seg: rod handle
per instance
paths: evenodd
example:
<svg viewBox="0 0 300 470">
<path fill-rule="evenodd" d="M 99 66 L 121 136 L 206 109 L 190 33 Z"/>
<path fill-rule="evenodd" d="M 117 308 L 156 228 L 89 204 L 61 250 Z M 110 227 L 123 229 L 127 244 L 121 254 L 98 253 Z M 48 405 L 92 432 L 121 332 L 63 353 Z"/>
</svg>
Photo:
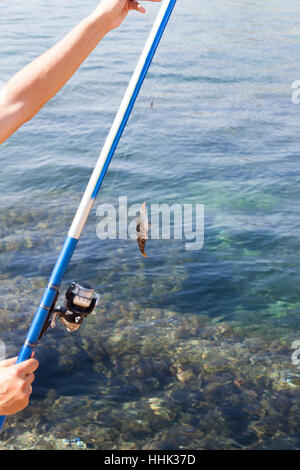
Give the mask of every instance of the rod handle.
<svg viewBox="0 0 300 470">
<path fill-rule="evenodd" d="M 6 416 L 0 416 L 0 433 L 4 427 L 5 422 L 6 420 Z"/>
</svg>

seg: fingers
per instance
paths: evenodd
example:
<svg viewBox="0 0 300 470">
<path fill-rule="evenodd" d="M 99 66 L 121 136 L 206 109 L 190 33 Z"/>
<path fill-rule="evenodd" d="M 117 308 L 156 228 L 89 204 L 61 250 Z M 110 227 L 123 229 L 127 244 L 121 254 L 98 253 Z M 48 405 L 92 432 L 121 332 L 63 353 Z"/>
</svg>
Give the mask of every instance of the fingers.
<svg viewBox="0 0 300 470">
<path fill-rule="evenodd" d="M 18 373 L 22 376 L 25 377 L 33 373 L 38 368 L 39 364 L 39 362 L 35 359 L 31 358 L 26 361 L 23 362 L 15 365 L 16 368 Z"/>
<path fill-rule="evenodd" d="M 34 380 L 34 375 L 29 377 L 31 378 L 28 381 L 27 376 L 25 380 L 24 378 L 20 387 L 20 391 L 22 395 L 23 399 L 28 400 L 32 392 L 32 385 L 31 385 Z"/>
<path fill-rule="evenodd" d="M 141 13 L 145 13 L 146 11 L 145 9 L 139 2 L 135 1 L 129 1 L 128 8 L 129 10 L 133 10 L 138 11 Z"/>
<path fill-rule="evenodd" d="M 32 358 L 16 365 L 17 358 L 13 358 L 0 363 L 0 378 L 1 382 L 0 405 L 1 414 L 9 415 L 14 414 L 23 409 L 28 405 L 30 397 L 32 393 L 32 387 L 35 377 L 35 372 L 39 365 L 38 361 Z"/>
<path fill-rule="evenodd" d="M 32 388 L 31 384 L 30 384 L 26 386 L 24 391 L 25 395 L 26 398 L 28 399 L 32 393 Z"/>
<path fill-rule="evenodd" d="M 128 4 L 128 8 L 129 10 L 133 10 L 137 11 L 141 13 L 145 13 L 146 11 L 144 7 L 137 1 L 134 1 L 130 0 Z M 159 2 L 162 0 L 147 0 L 150 1 L 155 2 Z"/>
<path fill-rule="evenodd" d="M 25 403 L 29 404 L 28 403 L 29 398 L 32 393 L 32 385 L 31 385 L 34 381 L 35 380 L 35 376 L 34 373 L 28 373 L 30 374 L 26 374 L 24 378 L 22 379 L 23 381 L 22 390 L 24 395 Z"/>
<path fill-rule="evenodd" d="M 28 372 L 27 374 L 26 372 L 24 376 L 24 370 L 22 370 L 21 377 L 19 377 L 20 382 L 21 386 L 20 389 L 22 393 L 23 397 L 23 402 L 24 407 L 28 405 L 29 401 L 29 398 L 32 393 L 32 385 L 31 385 L 34 381 L 35 380 L 35 376 L 33 372 L 37 369 L 37 364 L 33 364 L 31 363 L 32 359 L 28 361 L 24 361 L 28 363 L 26 369 L 24 369 Z M 31 370 L 32 372 L 29 371 Z"/>
<path fill-rule="evenodd" d="M 25 377 L 25 381 L 27 384 L 28 385 L 32 384 L 35 379 L 35 375 L 34 374 L 30 374 Z"/>
</svg>

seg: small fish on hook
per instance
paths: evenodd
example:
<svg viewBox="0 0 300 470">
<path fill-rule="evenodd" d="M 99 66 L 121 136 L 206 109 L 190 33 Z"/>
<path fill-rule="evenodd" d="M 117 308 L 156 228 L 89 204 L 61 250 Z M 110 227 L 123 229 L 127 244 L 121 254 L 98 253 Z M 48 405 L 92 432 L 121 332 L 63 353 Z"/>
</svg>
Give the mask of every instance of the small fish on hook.
<svg viewBox="0 0 300 470">
<path fill-rule="evenodd" d="M 148 257 L 146 253 L 145 252 L 145 248 L 146 242 L 148 238 L 149 227 L 148 218 L 148 212 L 146 207 L 146 203 L 144 202 L 140 210 L 140 214 L 138 218 L 136 227 L 138 244 L 141 252 L 144 257 Z"/>
</svg>

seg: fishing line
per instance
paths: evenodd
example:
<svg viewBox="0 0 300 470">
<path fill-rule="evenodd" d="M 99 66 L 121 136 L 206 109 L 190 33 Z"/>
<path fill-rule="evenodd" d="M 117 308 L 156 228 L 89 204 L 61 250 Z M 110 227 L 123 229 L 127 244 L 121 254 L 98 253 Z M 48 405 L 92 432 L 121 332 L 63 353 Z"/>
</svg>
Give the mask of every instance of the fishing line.
<svg viewBox="0 0 300 470">
<path fill-rule="evenodd" d="M 120 152 L 121 154 L 118 160 L 116 161 L 117 165 L 113 179 L 109 186 L 109 187 L 105 196 L 106 200 L 110 200 L 112 195 L 115 191 L 116 183 L 122 167 L 122 165 L 126 160 L 131 152 L 130 151 L 132 148 L 132 142 L 137 133 L 142 117 L 145 115 L 146 110 L 146 109 L 141 109 L 138 115 L 134 125 L 128 139 L 128 143 L 124 152 Z M 83 263 L 83 257 L 81 257 L 76 266 L 74 273 L 72 277 L 77 280 L 77 275 Z M 98 216 L 96 219 L 96 228 L 102 217 Z M 155 85 L 158 81 L 157 78 L 153 88 L 156 88 Z"/>
<path fill-rule="evenodd" d="M 156 97 L 158 96 L 158 84 L 160 80 L 159 74 L 155 77 L 151 77 L 151 97 L 143 96 L 143 94 L 149 95 L 149 93 L 140 94 L 139 98 L 140 104 L 138 113 L 134 113 L 138 115 L 137 116 L 134 121 L 134 114 L 131 120 L 135 123 L 131 127 L 131 132 L 128 133 L 128 142 L 123 152 L 121 149 L 119 152 L 119 157 L 116 161 L 116 167 L 115 174 L 112 181 L 109 186 L 104 197 L 108 200 L 110 200 L 112 195 L 115 191 L 116 183 L 122 167 L 122 165 L 126 160 L 131 152 L 135 138 L 139 129 L 139 125 L 146 114 L 149 110 L 152 111 L 153 103 L 157 101 Z M 74 268 L 74 273 L 73 278 L 76 279 L 79 271 L 83 263 L 83 258 L 82 256 Z M 96 219 L 96 227 L 100 221 L 102 217 L 98 216 Z M 150 181 L 150 175 L 148 174 L 146 179 L 145 184 Z M 154 66 L 155 64 L 154 60 L 153 62 Z M 142 203 L 143 201 L 138 201 Z"/>
<path fill-rule="evenodd" d="M 132 142 L 135 137 L 137 133 L 140 122 L 146 111 L 146 109 L 141 108 L 134 122 L 131 133 L 129 133 L 128 143 L 124 151 L 121 150 L 119 153 L 121 153 L 120 158 L 116 160 L 117 166 L 113 179 L 109 186 L 105 196 L 109 201 L 115 189 L 116 184 L 122 165 L 128 157 L 131 152 L 130 151 L 132 147 Z M 83 263 L 83 258 L 81 257 L 76 266 L 73 276 L 76 280 L 79 270 Z M 96 220 L 96 227 L 101 219 L 100 215 Z M 156 85 L 158 81 L 158 78 L 156 78 L 153 88 L 156 89 Z"/>
</svg>

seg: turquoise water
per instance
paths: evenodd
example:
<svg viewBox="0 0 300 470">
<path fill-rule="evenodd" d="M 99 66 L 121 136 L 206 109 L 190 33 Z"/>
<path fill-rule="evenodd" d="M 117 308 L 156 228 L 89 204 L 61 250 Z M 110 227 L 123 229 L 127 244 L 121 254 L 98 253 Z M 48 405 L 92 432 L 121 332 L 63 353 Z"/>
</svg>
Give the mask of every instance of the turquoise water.
<svg viewBox="0 0 300 470">
<path fill-rule="evenodd" d="M 291 0 L 263 2 L 179 0 L 109 171 L 66 276 L 64 286 L 75 278 L 92 284 L 103 297 L 97 312 L 71 337 L 59 326 L 44 337 L 36 353 L 40 363 L 29 408 L 8 420 L 0 448 L 72 449 L 77 448 L 106 449 L 263 449 L 300 448 L 299 423 L 299 366 L 292 363 L 293 342 L 299 340 L 300 228 L 299 105 L 292 103 L 292 83 L 300 78 L 300 34 L 297 19 L 300 14 L 300 6 Z M 63 90 L 32 120 L 1 146 L 0 305 L 1 339 L 5 341 L 9 357 L 18 352 L 56 258 L 156 14 L 157 5 L 147 5 L 148 16 L 133 14 L 123 27 L 107 36 Z M 128 240 L 100 240 L 96 237 L 97 207 L 102 202 L 117 205 L 119 196 L 128 196 L 128 203 L 205 204 L 205 241 L 202 251 L 185 251 L 185 240 L 149 240 L 147 246 L 148 260 L 141 257 L 136 242 Z M 53 44 L 92 9 L 96 2 L 42 2 L 0 2 L 0 80 L 5 82 L 18 70 Z"/>
</svg>

